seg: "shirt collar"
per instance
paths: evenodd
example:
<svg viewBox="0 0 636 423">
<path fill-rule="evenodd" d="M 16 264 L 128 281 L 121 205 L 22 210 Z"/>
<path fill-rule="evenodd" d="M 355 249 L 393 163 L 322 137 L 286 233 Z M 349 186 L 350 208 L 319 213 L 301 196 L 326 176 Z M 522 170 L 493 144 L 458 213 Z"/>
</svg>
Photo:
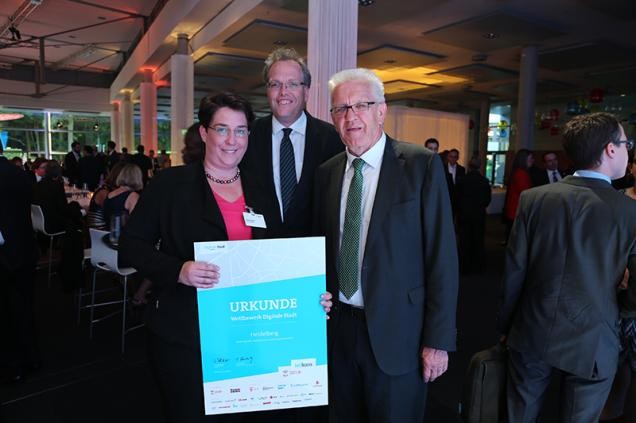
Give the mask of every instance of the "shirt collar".
<svg viewBox="0 0 636 423">
<path fill-rule="evenodd" d="M 375 169 L 381 165 L 386 142 L 386 135 L 383 131 L 378 141 L 367 151 L 359 157 L 368 165 Z M 347 162 L 346 169 L 347 171 L 352 164 L 354 159 L 359 158 L 350 153 L 348 149 L 346 149 Z"/>
<path fill-rule="evenodd" d="M 604 174 L 599 172 L 588 170 L 578 170 L 574 172 L 573 176 L 584 177 L 589 178 L 600 179 L 605 181 L 611 184 L 611 178 Z"/>
<path fill-rule="evenodd" d="M 307 118 L 305 112 L 302 112 L 299 118 L 288 127 L 292 129 L 292 133 L 295 132 L 299 133 L 304 136 L 306 130 Z M 281 131 L 286 127 L 279 122 L 276 117 L 272 115 L 272 133 L 277 134 Z"/>
</svg>

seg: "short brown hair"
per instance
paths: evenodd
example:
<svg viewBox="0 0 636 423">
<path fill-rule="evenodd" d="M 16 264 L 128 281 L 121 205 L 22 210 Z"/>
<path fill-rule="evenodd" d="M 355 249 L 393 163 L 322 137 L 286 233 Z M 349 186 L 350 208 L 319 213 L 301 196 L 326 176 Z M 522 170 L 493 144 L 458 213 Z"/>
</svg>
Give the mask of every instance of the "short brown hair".
<svg viewBox="0 0 636 423">
<path fill-rule="evenodd" d="M 619 140 L 620 132 L 620 124 L 617 118 L 613 114 L 602 112 L 599 112 L 576 116 L 565 125 L 565 129 L 563 133 L 563 145 L 567 155 L 577 169 L 582 169 L 582 170 L 595 168 L 601 164 L 601 157 L 604 149 L 609 142 L 613 143 Z"/>
</svg>

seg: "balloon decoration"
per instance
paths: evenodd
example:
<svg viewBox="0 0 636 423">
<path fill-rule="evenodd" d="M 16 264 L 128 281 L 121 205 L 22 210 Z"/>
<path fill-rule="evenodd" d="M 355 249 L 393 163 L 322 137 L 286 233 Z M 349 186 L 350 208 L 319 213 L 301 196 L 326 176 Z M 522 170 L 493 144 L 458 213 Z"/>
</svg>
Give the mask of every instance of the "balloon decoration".
<svg viewBox="0 0 636 423">
<path fill-rule="evenodd" d="M 592 89 L 590 93 L 589 100 L 592 103 L 599 103 L 603 102 L 604 94 L 603 90 L 599 88 L 594 88 L 596 89 Z"/>
</svg>

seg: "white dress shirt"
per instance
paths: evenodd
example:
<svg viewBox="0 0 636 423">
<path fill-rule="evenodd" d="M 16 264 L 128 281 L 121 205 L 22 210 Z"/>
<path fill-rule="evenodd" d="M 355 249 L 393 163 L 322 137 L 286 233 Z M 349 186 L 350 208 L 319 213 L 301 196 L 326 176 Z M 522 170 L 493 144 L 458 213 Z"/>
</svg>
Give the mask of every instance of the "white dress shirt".
<svg viewBox="0 0 636 423">
<path fill-rule="evenodd" d="M 380 172 L 386 141 L 386 136 L 383 132 L 380 138 L 373 147 L 359 157 L 365 162 L 362 171 L 363 176 L 362 205 L 361 211 L 362 215 L 362 224 L 359 241 L 358 274 L 357 278 L 359 282 L 357 290 L 350 299 L 347 299 L 342 292 L 339 292 L 339 300 L 344 303 L 357 307 L 364 307 L 364 302 L 361 287 L 361 267 L 365 249 L 368 230 L 379 179 Z M 347 160 L 343 179 L 340 210 L 339 241 L 339 247 L 342 241 L 342 237 L 346 208 L 347 198 L 351 181 L 353 177 L 354 171 L 352 163 L 357 157 L 346 151 Z"/>
<path fill-rule="evenodd" d="M 549 183 L 553 183 L 562 180 L 562 178 L 560 172 L 557 170 L 551 171 L 553 170 L 546 169 L 546 171 L 548 175 L 548 179 Z M 553 172 L 556 172 L 554 175 L 556 175 L 557 181 L 555 181 L 553 180 Z"/>
<path fill-rule="evenodd" d="M 280 173 L 280 147 L 282 140 L 284 126 L 272 115 L 272 154 L 273 176 L 276 193 L 278 200 L 281 217 L 283 220 L 283 209 L 281 192 Z M 288 127 L 292 129 L 290 136 L 294 154 L 297 182 L 300 179 L 303 165 L 305 146 L 305 141 L 307 118 L 304 111 L 297 120 Z"/>
<path fill-rule="evenodd" d="M 457 165 L 452 165 L 449 163 L 448 162 L 447 169 L 448 167 L 448 172 L 452 175 L 452 179 L 454 185 L 456 181 L 456 171 Z"/>
</svg>

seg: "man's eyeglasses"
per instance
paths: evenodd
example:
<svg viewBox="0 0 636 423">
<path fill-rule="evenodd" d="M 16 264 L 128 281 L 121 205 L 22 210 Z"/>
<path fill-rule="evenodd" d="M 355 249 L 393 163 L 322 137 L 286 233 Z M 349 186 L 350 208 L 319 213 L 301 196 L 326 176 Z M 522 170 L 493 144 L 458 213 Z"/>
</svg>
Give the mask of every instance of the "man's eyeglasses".
<svg viewBox="0 0 636 423">
<path fill-rule="evenodd" d="M 631 150 L 634 148 L 635 142 L 634 140 L 629 139 L 627 140 L 615 141 L 614 143 L 615 145 L 626 144 L 626 148 L 629 150 Z"/>
<path fill-rule="evenodd" d="M 249 135 L 249 131 L 247 128 L 241 127 L 236 128 L 232 129 L 226 126 L 209 126 L 208 128 L 216 132 L 219 136 L 225 138 L 229 136 L 232 131 L 236 138 L 244 138 Z"/>
<path fill-rule="evenodd" d="M 297 81 L 288 81 L 284 83 L 282 82 L 273 80 L 266 83 L 266 87 L 269 89 L 278 90 L 280 89 L 284 86 L 285 89 L 290 90 L 295 90 L 301 87 L 302 86 L 307 85 L 303 82 Z"/>
<path fill-rule="evenodd" d="M 371 101 L 369 102 L 359 102 L 352 105 L 347 105 L 335 106 L 330 109 L 330 112 L 334 115 L 342 115 L 346 114 L 347 110 L 350 109 L 356 114 L 368 111 L 372 105 L 373 105 L 379 102 Z"/>
</svg>

